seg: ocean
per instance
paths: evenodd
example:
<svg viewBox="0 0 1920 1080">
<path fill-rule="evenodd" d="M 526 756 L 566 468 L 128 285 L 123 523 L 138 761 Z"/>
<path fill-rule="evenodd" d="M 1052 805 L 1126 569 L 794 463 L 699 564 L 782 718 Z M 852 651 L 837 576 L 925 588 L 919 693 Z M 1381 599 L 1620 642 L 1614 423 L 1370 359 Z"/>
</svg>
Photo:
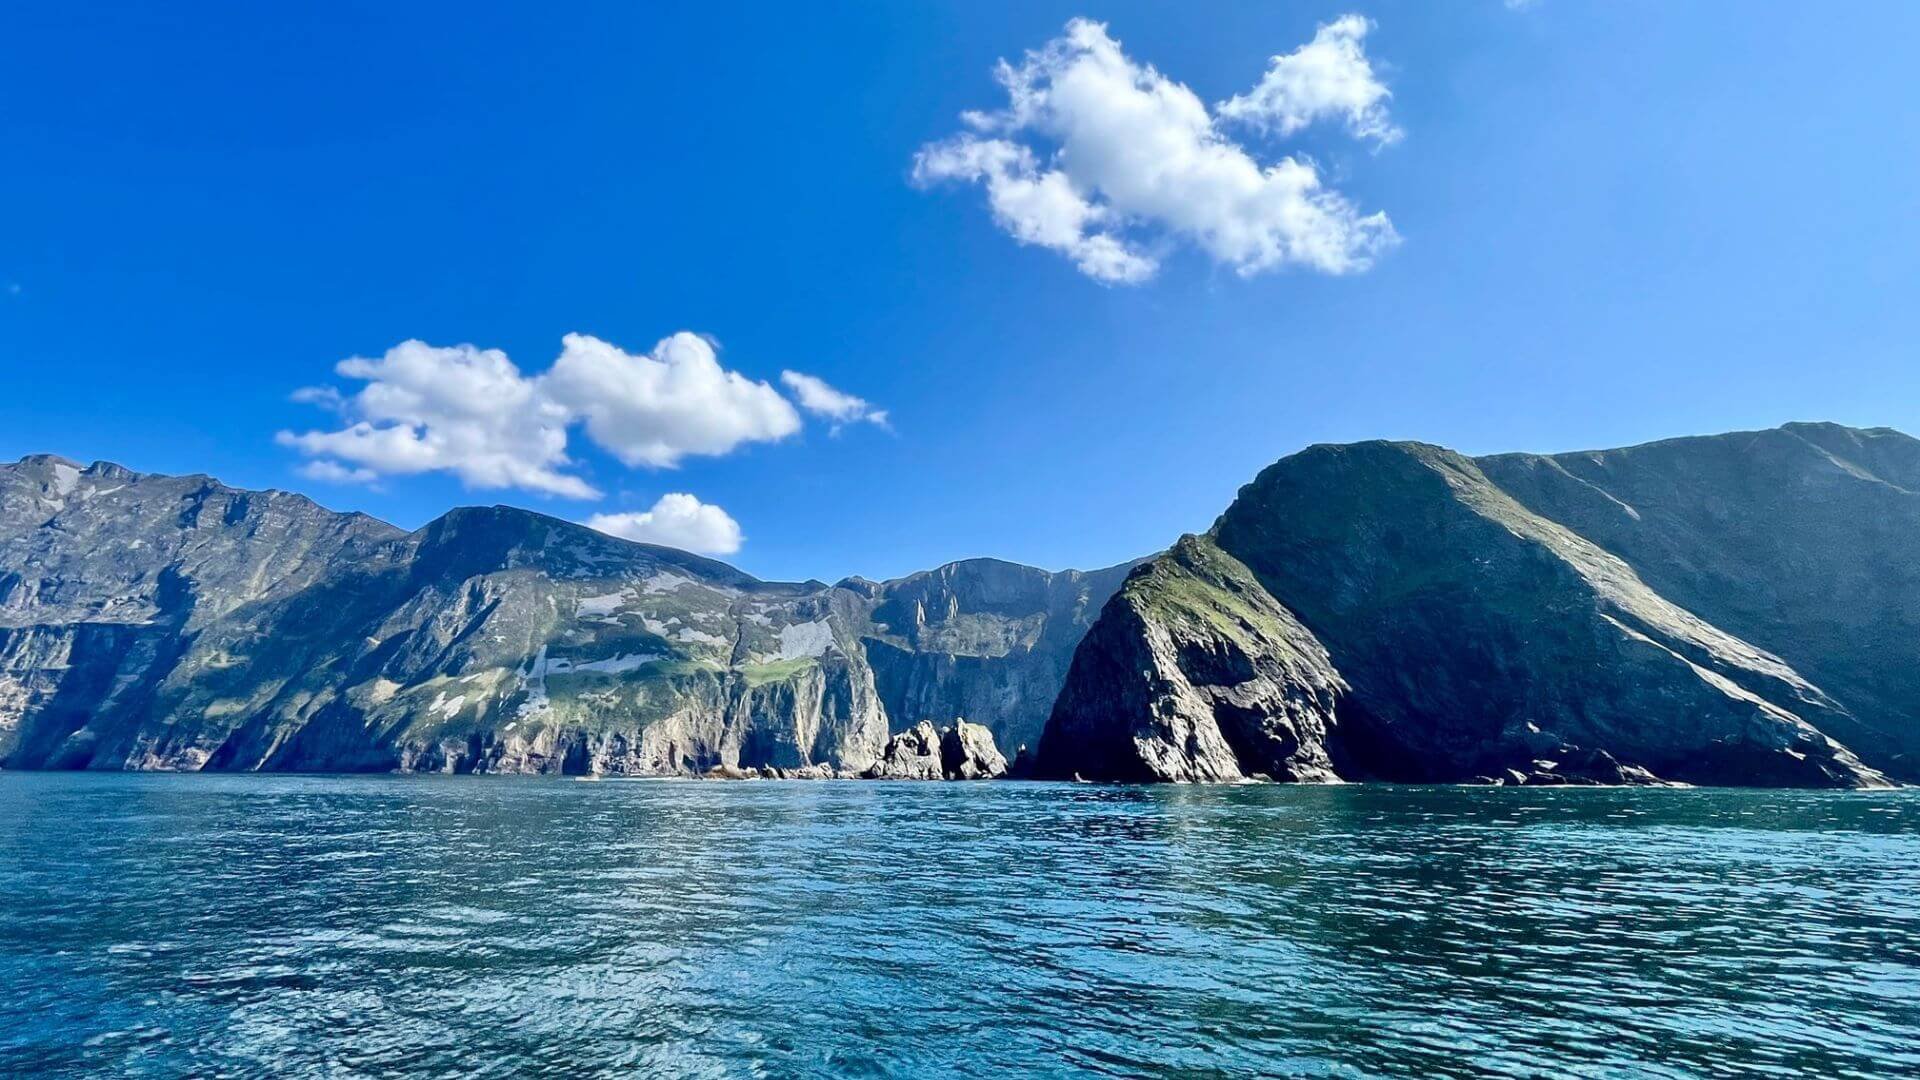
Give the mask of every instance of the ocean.
<svg viewBox="0 0 1920 1080">
<path fill-rule="evenodd" d="M 0 1074 L 156 1076 L 1456 1076 L 1920 1076 L 1920 793 L 1350 786 L 1123 787 L 1010 783 L 618 781 L 452 777 L 8 773 L 0 784 Z"/>
</svg>

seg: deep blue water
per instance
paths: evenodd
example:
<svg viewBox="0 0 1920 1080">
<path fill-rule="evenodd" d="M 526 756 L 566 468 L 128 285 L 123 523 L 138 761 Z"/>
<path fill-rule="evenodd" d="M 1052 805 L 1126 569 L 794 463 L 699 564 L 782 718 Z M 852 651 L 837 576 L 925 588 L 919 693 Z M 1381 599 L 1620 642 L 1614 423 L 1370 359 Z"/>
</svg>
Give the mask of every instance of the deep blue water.
<svg viewBox="0 0 1920 1080">
<path fill-rule="evenodd" d="M 1920 1076 L 1920 794 L 1344 787 L 1132 788 L 1007 784 L 616 782 L 459 778 L 0 774 L 0 1074 L 507 1076 L 1213 1075 Z"/>
</svg>

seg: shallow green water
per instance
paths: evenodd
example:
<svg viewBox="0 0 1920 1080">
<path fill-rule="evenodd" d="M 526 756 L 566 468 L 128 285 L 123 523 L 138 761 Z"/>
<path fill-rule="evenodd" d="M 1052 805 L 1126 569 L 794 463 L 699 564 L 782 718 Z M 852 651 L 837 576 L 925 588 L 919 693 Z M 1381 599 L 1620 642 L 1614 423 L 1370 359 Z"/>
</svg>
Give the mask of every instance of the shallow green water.
<svg viewBox="0 0 1920 1080">
<path fill-rule="evenodd" d="M 904 1075 L 1107 1074 L 1851 1076 L 1920 1074 L 1920 793 L 1362 788 L 1108 788 L 1087 786 L 3 774 L 0 786 L 0 1075 L 53 1071 L 139 1075 Z"/>
</svg>

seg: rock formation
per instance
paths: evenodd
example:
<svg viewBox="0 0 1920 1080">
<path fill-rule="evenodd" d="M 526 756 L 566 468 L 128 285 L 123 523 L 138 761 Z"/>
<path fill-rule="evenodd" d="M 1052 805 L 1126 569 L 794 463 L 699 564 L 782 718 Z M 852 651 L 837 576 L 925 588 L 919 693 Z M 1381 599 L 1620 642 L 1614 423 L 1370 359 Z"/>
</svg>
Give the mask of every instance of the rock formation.
<svg viewBox="0 0 1920 1080">
<path fill-rule="evenodd" d="M 1057 705 L 1035 764 L 1040 773 L 1129 780 L 1226 781 L 1257 775 L 1283 780 L 1322 781 L 1336 778 L 1326 752 L 1337 699 L 1347 689 L 1319 642 L 1264 590 L 1246 568 L 1206 538 L 1189 536 L 1135 572 L 1111 601 L 1075 657 L 1068 689 Z"/>
<path fill-rule="evenodd" d="M 879 760 L 865 772 L 868 778 L 906 780 L 973 780 L 1002 778 L 1008 774 L 1008 764 L 998 749 L 990 729 L 961 719 L 939 730 L 929 721 L 923 720 L 889 740 Z"/>
</svg>

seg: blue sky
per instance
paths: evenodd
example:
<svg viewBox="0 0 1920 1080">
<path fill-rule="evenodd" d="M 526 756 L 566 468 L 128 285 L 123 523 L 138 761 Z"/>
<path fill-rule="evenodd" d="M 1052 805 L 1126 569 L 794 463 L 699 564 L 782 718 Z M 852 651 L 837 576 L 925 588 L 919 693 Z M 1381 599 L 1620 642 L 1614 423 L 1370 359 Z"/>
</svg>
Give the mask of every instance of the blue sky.
<svg viewBox="0 0 1920 1080">
<path fill-rule="evenodd" d="M 412 527 L 459 503 L 508 502 L 571 518 L 644 513 L 671 492 L 710 546 L 732 542 L 698 507 L 717 507 L 745 536 L 729 560 L 766 577 L 891 576 L 963 556 L 994 555 L 1051 567 L 1109 565 L 1205 527 L 1261 465 L 1312 442 L 1415 437 L 1471 451 L 1576 449 L 1814 418 L 1919 429 L 1920 99 L 1912 84 L 1920 6 L 1610 3 L 1292 4 L 1225 4 L 537 5 L 37 5 L 10 13 L 0 62 L 0 455 L 45 451 L 298 491 Z M 1318 250 L 1279 215 L 1208 232 L 1203 186 L 1144 193 L 1133 182 L 1157 169 L 1150 131 L 1113 161 L 1072 140 L 1067 49 L 1037 70 L 1053 121 L 1014 118 L 993 66 L 1060 40 L 1075 17 L 1096 21 L 1125 60 L 1188 89 L 1229 145 L 1264 168 L 1291 157 L 1340 200 L 1327 220 L 1346 237 Z M 471 457 L 335 460 L 368 444 L 298 438 L 402 422 L 350 396 L 404 368 L 387 351 L 415 338 L 433 347 L 411 371 L 436 393 L 435 364 L 492 364 L 453 347 L 503 351 L 519 373 L 483 403 L 531 395 Z M 1221 105 L 1262 85 L 1270 65 L 1349 13 L 1371 22 L 1358 44 L 1383 97 L 1311 98 L 1292 131 L 1283 108 L 1229 121 Z M 915 167 L 964 133 L 1032 153 L 1007 192 L 1058 171 L 1067 202 L 995 218 L 987 176 Z M 1121 281 L 1075 265 L 1103 232 L 1152 268 Z M 788 370 L 868 403 L 810 412 Z M 1078 207 L 1094 215 L 1051 243 L 1024 243 Z M 1351 230 L 1384 213 L 1397 244 Z M 296 390 L 325 386 L 349 397 L 335 410 Z"/>
</svg>

